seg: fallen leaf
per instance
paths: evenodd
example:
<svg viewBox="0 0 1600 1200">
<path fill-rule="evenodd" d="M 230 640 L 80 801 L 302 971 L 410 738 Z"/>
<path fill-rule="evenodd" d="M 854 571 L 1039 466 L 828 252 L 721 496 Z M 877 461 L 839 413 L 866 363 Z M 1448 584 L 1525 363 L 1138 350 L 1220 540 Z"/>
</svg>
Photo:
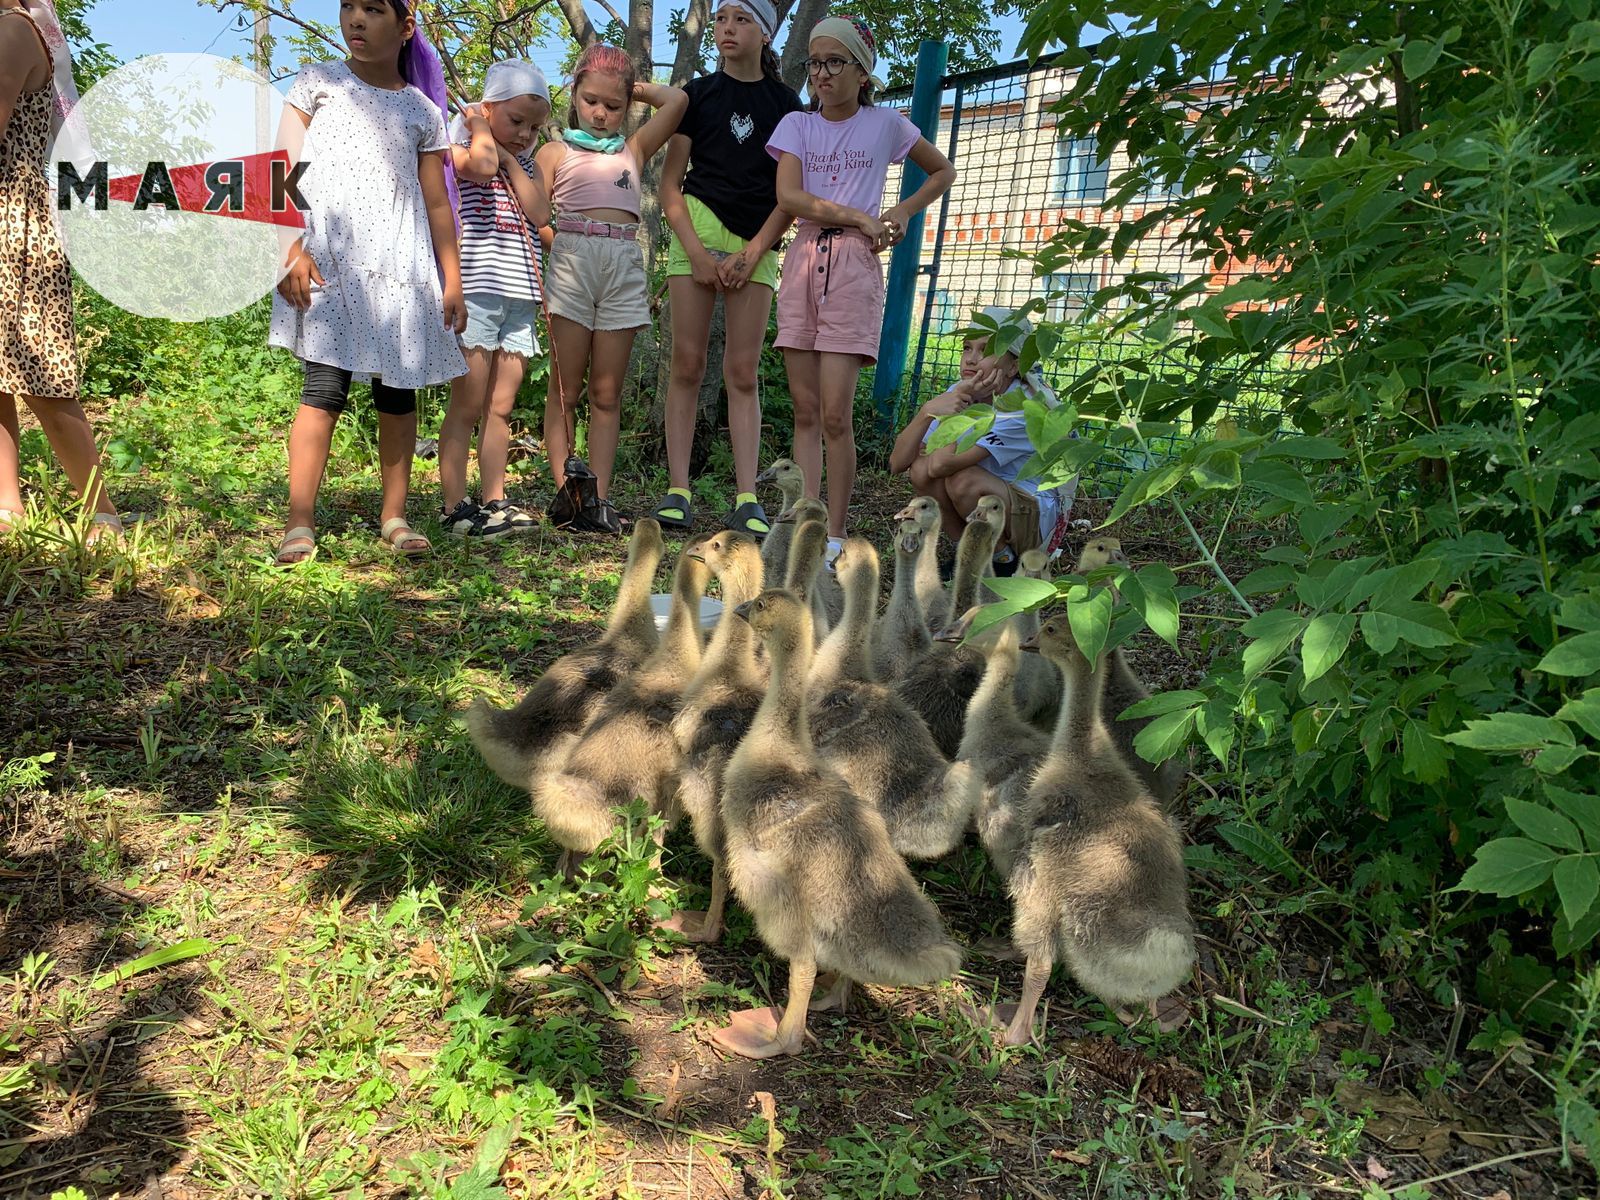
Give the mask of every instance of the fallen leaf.
<svg viewBox="0 0 1600 1200">
<path fill-rule="evenodd" d="M 1092 1157 L 1081 1152 L 1053 1149 L 1049 1151 L 1049 1157 L 1056 1160 L 1069 1162 L 1082 1166 L 1090 1165 L 1094 1161 Z"/>
<path fill-rule="evenodd" d="M 1391 1177 L 1393 1173 L 1387 1169 L 1373 1156 L 1369 1156 L 1366 1166 L 1366 1170 L 1369 1177 L 1377 1181 L 1381 1182 Z"/>
</svg>

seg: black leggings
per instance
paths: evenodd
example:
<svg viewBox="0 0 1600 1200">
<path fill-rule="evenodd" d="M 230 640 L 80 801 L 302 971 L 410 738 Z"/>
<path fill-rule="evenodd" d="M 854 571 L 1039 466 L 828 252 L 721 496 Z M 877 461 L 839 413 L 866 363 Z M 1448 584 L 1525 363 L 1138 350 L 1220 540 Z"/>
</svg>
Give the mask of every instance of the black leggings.
<svg viewBox="0 0 1600 1200">
<path fill-rule="evenodd" d="M 351 371 L 325 364 L 308 361 L 304 363 L 304 381 L 300 404 L 336 414 L 342 413 L 347 406 L 352 376 Z M 371 390 L 374 406 L 380 414 L 404 415 L 416 412 L 415 389 L 389 387 L 376 377 L 371 380 Z"/>
</svg>

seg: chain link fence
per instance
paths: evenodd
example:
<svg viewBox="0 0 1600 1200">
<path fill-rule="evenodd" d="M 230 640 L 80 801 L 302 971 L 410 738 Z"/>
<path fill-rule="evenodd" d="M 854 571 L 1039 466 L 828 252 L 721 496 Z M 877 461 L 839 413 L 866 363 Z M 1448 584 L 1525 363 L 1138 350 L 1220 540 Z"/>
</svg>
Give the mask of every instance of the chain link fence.
<svg viewBox="0 0 1600 1200">
<path fill-rule="evenodd" d="M 1053 107 L 1076 79 L 1070 70 L 1019 62 L 944 78 L 935 144 L 958 166 L 958 182 L 926 213 L 905 373 L 896 400 L 896 423 L 901 425 L 919 405 L 958 378 L 961 330 L 974 310 L 992 304 L 1015 309 L 1034 299 L 1044 300 L 1047 319 L 1081 326 L 1079 336 L 1067 339 L 1046 373 L 1055 387 L 1091 366 L 1137 356 L 1156 359 L 1179 375 L 1193 368 L 1131 327 L 1114 331 L 1104 314 L 1121 306 L 1113 296 L 1097 316 L 1090 308 L 1096 294 L 1122 286 L 1132 276 L 1160 276 L 1139 284 L 1151 291 L 1172 290 L 1201 278 L 1208 294 L 1255 272 L 1253 263 L 1230 262 L 1222 268 L 1195 259 L 1178 222 L 1157 220 L 1119 261 L 1109 253 L 1038 275 L 1034 258 L 1068 221 L 1111 229 L 1144 216 L 1173 198 L 1160 184 L 1115 206 L 1118 178 L 1135 166 L 1122 146 L 1101 162 L 1094 139 L 1060 135 Z M 1278 418 L 1281 373 L 1298 365 L 1284 362 L 1265 365 L 1213 419 L 1232 418 L 1257 428 Z M 1228 103 L 1228 81 L 1220 78 L 1183 102 L 1197 121 L 1206 106 Z M 1098 464 L 1094 491 L 1114 487 L 1122 473 L 1148 464 L 1123 460 Z M 885 93 L 882 103 L 909 110 L 911 91 L 906 87 Z M 894 168 L 886 184 L 885 208 L 899 198 L 900 169 Z M 1176 449 L 1176 435 L 1152 446 L 1155 454 Z"/>
</svg>

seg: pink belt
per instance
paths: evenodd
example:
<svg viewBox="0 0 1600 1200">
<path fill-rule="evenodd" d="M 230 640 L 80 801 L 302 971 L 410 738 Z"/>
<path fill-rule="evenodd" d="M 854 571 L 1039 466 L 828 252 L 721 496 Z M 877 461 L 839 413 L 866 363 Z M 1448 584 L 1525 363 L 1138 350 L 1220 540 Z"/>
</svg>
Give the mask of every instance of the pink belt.
<svg viewBox="0 0 1600 1200">
<path fill-rule="evenodd" d="M 585 218 L 563 216 L 557 219 L 555 226 L 556 232 L 566 232 L 584 236 L 612 238 L 622 240 L 636 240 L 638 223 L 617 223 L 590 220 Z"/>
</svg>

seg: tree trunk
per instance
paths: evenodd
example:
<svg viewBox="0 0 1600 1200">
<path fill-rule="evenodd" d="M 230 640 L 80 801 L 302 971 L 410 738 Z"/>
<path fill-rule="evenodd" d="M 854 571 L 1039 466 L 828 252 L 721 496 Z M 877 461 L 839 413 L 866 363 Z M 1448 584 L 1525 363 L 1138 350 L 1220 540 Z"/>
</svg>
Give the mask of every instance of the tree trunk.
<svg viewBox="0 0 1600 1200">
<path fill-rule="evenodd" d="M 710 0 L 691 0 L 683 17 L 683 28 L 675 56 L 669 81 L 674 87 L 682 87 L 697 74 L 701 59 L 701 49 L 710 12 Z"/>
<path fill-rule="evenodd" d="M 780 70 L 783 80 L 798 92 L 803 90 L 806 83 L 804 63 L 809 54 L 810 33 L 816 24 L 827 15 L 830 0 L 798 0 L 791 17 L 790 31 L 780 62 Z"/>
</svg>

